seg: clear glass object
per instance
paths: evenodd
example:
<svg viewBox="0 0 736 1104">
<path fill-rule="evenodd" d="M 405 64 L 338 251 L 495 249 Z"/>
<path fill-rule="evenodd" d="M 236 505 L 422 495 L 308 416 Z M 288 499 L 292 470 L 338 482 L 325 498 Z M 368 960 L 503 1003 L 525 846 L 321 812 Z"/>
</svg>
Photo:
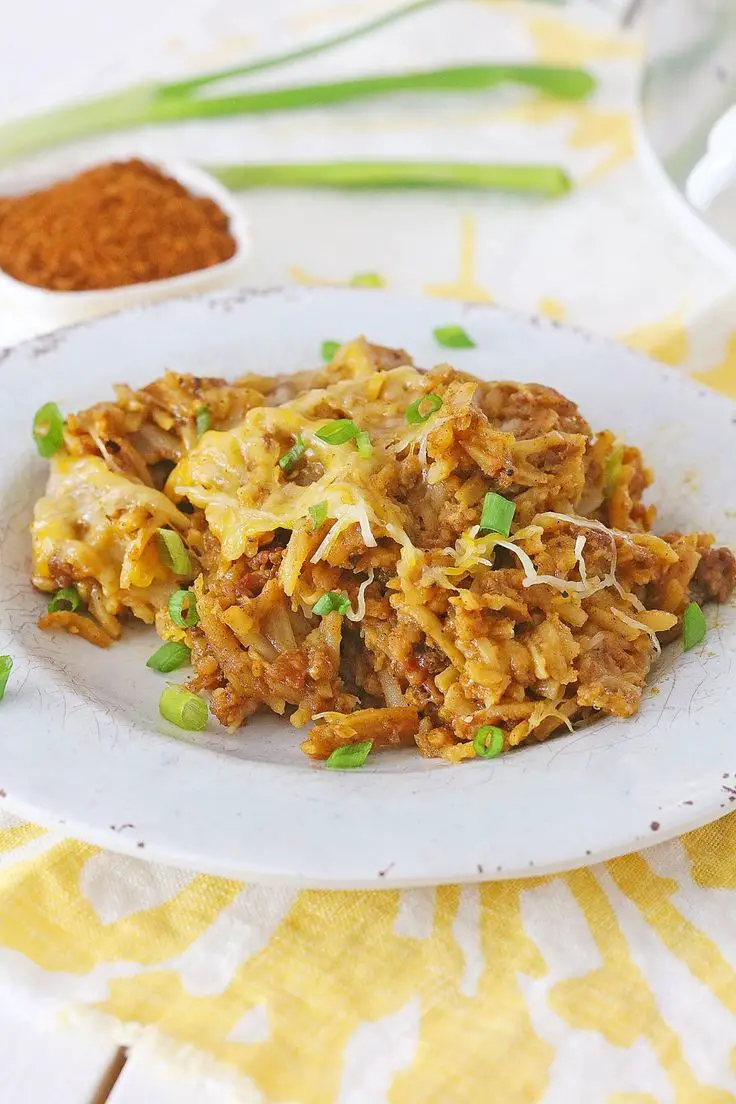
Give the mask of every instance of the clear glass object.
<svg viewBox="0 0 736 1104">
<path fill-rule="evenodd" d="M 645 0 L 641 14 L 645 43 L 645 53 L 641 90 L 641 123 L 645 148 L 654 169 L 663 175 L 682 219 L 705 247 L 714 252 L 736 273 L 736 112 L 731 116 L 732 126 L 718 128 L 718 150 L 714 149 L 713 128 L 736 103 L 736 0 Z M 701 186 L 697 191 L 692 188 L 693 173 L 699 172 Z M 703 181 L 704 168 L 712 175 L 710 181 Z M 690 200 L 698 196 L 697 208 Z M 729 158 L 733 163 L 732 172 L 728 167 Z M 715 183 L 713 173 L 720 174 Z"/>
</svg>

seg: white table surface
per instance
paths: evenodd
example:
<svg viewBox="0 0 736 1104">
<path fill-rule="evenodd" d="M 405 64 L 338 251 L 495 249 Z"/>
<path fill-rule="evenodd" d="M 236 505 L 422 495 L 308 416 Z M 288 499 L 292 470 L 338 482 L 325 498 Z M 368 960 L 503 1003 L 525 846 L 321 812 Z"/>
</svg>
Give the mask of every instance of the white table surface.
<svg viewBox="0 0 736 1104">
<path fill-rule="evenodd" d="M 46 1016 L 43 1009 L 32 1010 L 30 1015 L 8 1006 L 0 992 L 0 1101 L 4 1104 L 234 1104 L 236 1098 L 228 1087 L 201 1077 L 172 1076 L 171 1071 L 144 1046 L 119 1047 L 100 1032 L 75 1030 L 74 1025 L 60 1024 Z"/>
</svg>

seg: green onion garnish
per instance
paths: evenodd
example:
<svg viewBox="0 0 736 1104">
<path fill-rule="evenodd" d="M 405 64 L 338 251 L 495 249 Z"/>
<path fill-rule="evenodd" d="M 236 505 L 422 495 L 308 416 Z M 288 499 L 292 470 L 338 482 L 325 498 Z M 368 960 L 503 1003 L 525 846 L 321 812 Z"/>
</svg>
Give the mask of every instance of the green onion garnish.
<svg viewBox="0 0 736 1104">
<path fill-rule="evenodd" d="M 473 746 L 476 752 L 476 756 L 485 759 L 491 759 L 497 757 L 502 752 L 504 743 L 504 733 L 502 729 L 498 727 L 490 725 L 484 725 L 478 729 L 473 740 Z"/>
<path fill-rule="evenodd" d="M 359 455 L 363 458 L 368 458 L 372 456 L 373 450 L 370 436 L 367 431 L 360 431 L 355 438 L 356 447 Z"/>
<path fill-rule="evenodd" d="M 588 97 L 596 86 L 595 78 L 580 68 L 524 63 L 503 62 L 459 65 L 406 72 L 403 67 L 397 71 L 345 77 L 326 82 L 236 90 L 223 82 L 313 56 L 372 33 L 431 5 L 435 0 L 410 0 L 371 20 L 293 50 L 269 55 L 251 63 L 188 76 L 183 80 L 160 83 L 145 82 L 110 92 L 87 102 L 57 107 L 34 117 L 14 120 L 0 127 L 0 154 L 3 160 L 28 155 L 59 144 L 129 127 L 240 114 L 246 115 L 327 106 L 393 93 L 486 91 L 511 81 L 563 100 L 574 101 Z M 229 181 L 241 166 L 219 166 L 218 175 Z M 503 178 L 518 167 L 504 164 L 492 166 Z M 292 185 L 303 184 L 303 175 L 294 170 Z M 482 172 L 485 166 L 476 162 L 469 167 Z M 385 159 L 377 164 L 385 177 Z M 197 94 L 207 86 L 213 94 Z M 340 165 L 354 166 L 352 159 Z"/>
<path fill-rule="evenodd" d="M 159 705 L 160 714 L 167 720 L 181 728 L 190 731 L 202 731 L 206 726 L 209 713 L 208 706 L 204 699 L 179 685 L 171 684 L 163 691 Z"/>
<path fill-rule="evenodd" d="M 516 504 L 493 492 L 487 492 L 484 498 L 480 522 L 480 529 L 494 532 L 509 537 L 511 524 L 516 508 Z"/>
<path fill-rule="evenodd" d="M 168 603 L 168 609 L 172 622 L 179 627 L 193 627 L 200 621 L 195 596 L 193 591 L 181 589 L 172 594 Z"/>
<path fill-rule="evenodd" d="M 169 673 L 189 663 L 191 656 L 190 648 L 179 642 L 166 642 L 146 662 L 146 667 L 162 673 Z"/>
<path fill-rule="evenodd" d="M 43 405 L 36 413 L 33 420 L 32 435 L 40 455 L 45 458 L 49 458 L 54 455 L 63 444 L 63 436 L 64 420 L 59 406 L 54 402 L 50 402 Z"/>
<path fill-rule="evenodd" d="M 173 530 L 160 528 L 157 532 L 160 556 L 163 563 L 171 569 L 175 574 L 183 576 L 192 574 L 192 565 L 189 553 L 180 535 Z"/>
<path fill-rule="evenodd" d="M 332 752 L 326 762 L 326 767 L 332 769 L 355 769 L 363 766 L 373 746 L 373 740 L 366 740 L 358 743 L 350 744 L 337 748 Z"/>
<path fill-rule="evenodd" d="M 607 499 L 611 497 L 621 471 L 623 455 L 624 450 L 622 445 L 615 446 L 607 457 L 604 466 L 604 492 Z"/>
<path fill-rule="evenodd" d="M 689 650 L 701 643 L 706 635 L 707 624 L 700 606 L 695 602 L 691 602 L 684 611 L 683 620 L 683 642 L 684 650 Z"/>
<path fill-rule="evenodd" d="M 360 431 L 354 421 L 347 419 L 336 419 L 326 424 L 316 431 L 316 436 L 321 440 L 330 445 L 339 445 L 345 443 L 358 435 Z"/>
<path fill-rule="evenodd" d="M 322 343 L 321 352 L 323 359 L 327 362 L 331 361 L 341 346 L 340 342 L 329 340 L 327 340 Z"/>
<path fill-rule="evenodd" d="M 201 436 L 210 429 L 212 420 L 209 405 L 202 405 L 196 412 L 195 416 L 196 432 L 198 437 Z"/>
<path fill-rule="evenodd" d="M 312 612 L 320 616 L 325 616 L 334 611 L 338 611 L 342 616 L 352 607 L 347 596 L 339 592 L 330 591 L 321 596 L 312 608 Z"/>
<path fill-rule="evenodd" d="M 381 288 L 385 286 L 385 281 L 383 277 L 376 273 L 361 273 L 351 277 L 350 283 L 350 287 L 376 288 Z"/>
<path fill-rule="evenodd" d="M 71 586 L 59 589 L 49 602 L 47 608 L 49 613 L 53 613 L 59 611 L 69 611 L 73 612 L 77 610 L 81 603 L 81 599 L 76 587 Z"/>
<path fill-rule="evenodd" d="M 475 343 L 469 336 L 463 328 L 457 325 L 448 325 L 433 329 L 433 334 L 439 345 L 449 348 L 475 348 Z"/>
<path fill-rule="evenodd" d="M 0 655 L 0 701 L 3 699 L 8 680 L 13 667 L 13 659 L 8 655 Z"/>
<path fill-rule="evenodd" d="M 412 425 L 419 425 L 425 423 L 442 405 L 442 399 L 436 394 L 430 393 L 417 399 L 408 406 L 405 413 L 405 417 L 407 422 Z"/>
<path fill-rule="evenodd" d="M 305 445 L 301 435 L 297 434 L 294 445 L 280 458 L 278 462 L 281 469 L 285 472 L 290 472 L 298 463 L 304 454 L 305 450 Z"/>
<path fill-rule="evenodd" d="M 312 521 L 313 529 L 316 530 L 323 524 L 327 517 L 328 511 L 328 505 L 326 501 L 323 501 L 309 507 L 308 511 Z"/>
</svg>

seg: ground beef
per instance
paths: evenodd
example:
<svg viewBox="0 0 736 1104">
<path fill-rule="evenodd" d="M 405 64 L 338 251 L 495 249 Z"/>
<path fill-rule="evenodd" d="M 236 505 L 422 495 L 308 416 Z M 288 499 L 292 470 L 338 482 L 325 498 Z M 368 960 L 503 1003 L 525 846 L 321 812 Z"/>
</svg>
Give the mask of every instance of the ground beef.
<svg viewBox="0 0 736 1104">
<path fill-rule="evenodd" d="M 241 576 L 238 582 L 238 592 L 249 598 L 257 597 L 270 579 L 276 577 L 284 552 L 284 548 L 273 548 L 260 551 L 248 560 L 246 569 Z"/>
<path fill-rule="evenodd" d="M 693 582 L 693 591 L 702 601 L 713 600 L 723 603 L 729 600 L 736 584 L 736 559 L 729 549 L 722 547 L 708 550 L 703 555 L 697 568 Z"/>
</svg>

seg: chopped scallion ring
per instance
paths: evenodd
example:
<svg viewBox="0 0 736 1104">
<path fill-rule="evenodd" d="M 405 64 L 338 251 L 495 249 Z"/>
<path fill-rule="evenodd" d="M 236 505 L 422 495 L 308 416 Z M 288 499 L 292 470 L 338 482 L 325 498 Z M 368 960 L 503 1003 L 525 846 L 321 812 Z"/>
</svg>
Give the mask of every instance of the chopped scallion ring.
<svg viewBox="0 0 736 1104">
<path fill-rule="evenodd" d="M 285 472 L 290 472 L 298 463 L 304 454 L 305 450 L 305 445 L 301 435 L 297 434 L 294 445 L 280 458 L 278 462 L 281 469 Z"/>
<path fill-rule="evenodd" d="M 189 663 L 191 656 L 190 649 L 182 643 L 172 641 L 164 644 L 147 660 L 146 667 L 162 673 L 169 673 Z"/>
<path fill-rule="evenodd" d="M 204 699 L 179 685 L 171 684 L 163 691 L 159 705 L 160 714 L 167 720 L 181 728 L 190 731 L 202 731 L 206 726 L 209 713 L 208 706 Z"/>
<path fill-rule="evenodd" d="M 313 530 L 318 530 L 327 518 L 328 510 L 328 505 L 326 501 L 321 502 L 308 507 L 308 511 L 312 521 Z"/>
<path fill-rule="evenodd" d="M 322 343 L 321 352 L 324 361 L 329 362 L 332 360 L 337 352 L 341 348 L 340 342 L 327 340 Z"/>
<path fill-rule="evenodd" d="M 511 524 L 516 510 L 516 504 L 493 492 L 487 492 L 484 498 L 480 522 L 480 529 L 497 533 L 509 537 Z"/>
<path fill-rule="evenodd" d="M 0 701 L 3 699 L 9 677 L 13 668 L 13 659 L 8 655 L 0 655 Z"/>
<path fill-rule="evenodd" d="M 355 441 L 358 454 L 363 458 L 371 458 L 373 451 L 370 435 L 367 431 L 360 431 L 355 438 Z"/>
<path fill-rule="evenodd" d="M 192 565 L 189 553 L 180 535 L 175 530 L 159 528 L 157 532 L 160 556 L 163 563 L 177 575 L 185 576 L 192 574 Z"/>
<path fill-rule="evenodd" d="M 438 327 L 433 330 L 433 334 L 439 345 L 449 348 L 475 348 L 475 343 L 461 326 L 457 325 L 445 325 L 447 326 Z"/>
<path fill-rule="evenodd" d="M 326 762 L 326 767 L 332 769 L 355 769 L 363 766 L 373 746 L 373 740 L 367 740 L 356 743 L 345 745 L 333 750 Z"/>
<path fill-rule="evenodd" d="M 198 624 L 199 618 L 195 594 L 190 590 L 179 589 L 172 594 L 168 603 L 168 610 L 172 621 L 176 626 L 189 628 Z"/>
<path fill-rule="evenodd" d="M 381 288 L 385 287 L 385 280 L 379 273 L 361 273 L 351 277 L 350 283 L 350 287 L 376 288 Z"/>
<path fill-rule="evenodd" d="M 491 759 L 496 757 L 501 754 L 504 744 L 504 733 L 502 729 L 498 727 L 490 725 L 484 725 L 478 729 L 473 740 L 473 746 L 477 757 L 485 759 Z"/>
<path fill-rule="evenodd" d="M 312 612 L 320 616 L 325 616 L 331 612 L 336 611 L 343 615 L 351 608 L 350 601 L 346 595 L 334 591 L 330 591 L 321 596 L 312 608 Z"/>
<path fill-rule="evenodd" d="M 70 586 L 58 590 L 48 603 L 47 609 L 50 614 L 59 611 L 68 611 L 73 612 L 77 610 L 81 603 L 81 599 L 76 587 Z"/>
<path fill-rule="evenodd" d="M 197 411 L 195 417 L 196 432 L 198 437 L 202 436 L 206 432 L 210 429 L 212 420 L 209 406 L 205 404 L 200 407 Z"/>
<path fill-rule="evenodd" d="M 63 444 L 64 419 L 59 406 L 54 402 L 49 402 L 40 407 L 34 416 L 32 434 L 39 453 L 43 458 L 49 458 L 55 454 Z"/>
<path fill-rule="evenodd" d="M 407 408 L 405 412 L 405 417 L 407 422 L 412 425 L 417 425 L 424 424 L 442 405 L 442 400 L 437 394 L 429 393 L 412 402 Z"/>
<path fill-rule="evenodd" d="M 318 430 L 315 435 L 324 442 L 331 445 L 340 445 L 358 436 L 360 431 L 355 422 L 349 419 L 337 419 L 327 423 Z"/>
<path fill-rule="evenodd" d="M 683 617 L 683 646 L 686 651 L 702 643 L 707 631 L 707 624 L 700 606 L 695 602 L 691 602 L 685 609 Z"/>
</svg>

